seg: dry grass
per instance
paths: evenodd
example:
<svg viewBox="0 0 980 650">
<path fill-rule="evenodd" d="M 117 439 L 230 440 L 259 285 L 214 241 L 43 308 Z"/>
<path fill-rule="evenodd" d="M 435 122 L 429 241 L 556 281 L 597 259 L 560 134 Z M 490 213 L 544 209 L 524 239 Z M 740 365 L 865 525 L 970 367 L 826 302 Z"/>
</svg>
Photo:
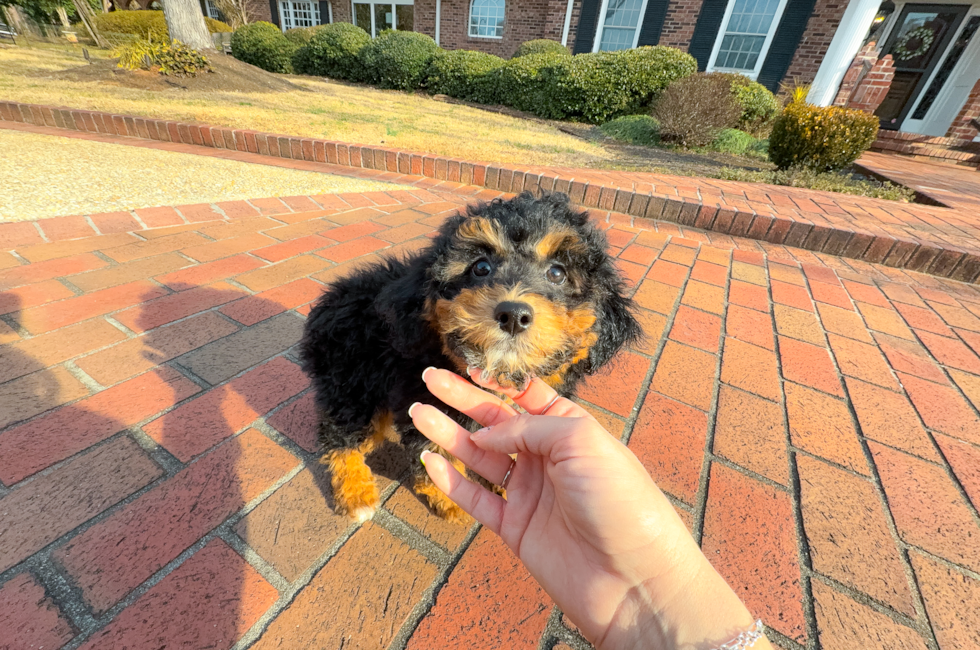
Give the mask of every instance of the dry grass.
<svg viewBox="0 0 980 650">
<path fill-rule="evenodd" d="M 298 77 L 290 78 L 308 92 L 245 93 L 229 92 L 198 92 L 183 90 L 145 91 L 106 82 L 87 82 L 48 78 L 44 75 L 86 63 L 62 48 L 0 48 L 0 99 L 198 122 L 268 132 L 292 134 L 435 153 L 464 159 L 532 165 L 592 166 L 611 155 L 601 146 L 563 133 L 549 125 L 433 100 L 429 97 Z"/>
</svg>

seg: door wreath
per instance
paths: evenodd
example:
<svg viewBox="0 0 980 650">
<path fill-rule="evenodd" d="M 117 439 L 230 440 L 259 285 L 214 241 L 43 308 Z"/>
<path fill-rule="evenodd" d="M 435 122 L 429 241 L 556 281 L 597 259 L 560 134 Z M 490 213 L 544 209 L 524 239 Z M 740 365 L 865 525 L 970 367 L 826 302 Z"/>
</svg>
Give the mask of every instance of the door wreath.
<svg viewBox="0 0 980 650">
<path fill-rule="evenodd" d="M 928 27 L 923 26 L 909 31 L 898 39 L 893 49 L 895 56 L 898 60 L 906 61 L 920 56 L 927 53 L 935 38 L 935 33 Z M 911 48 L 909 47 L 918 40 L 918 45 Z"/>
</svg>

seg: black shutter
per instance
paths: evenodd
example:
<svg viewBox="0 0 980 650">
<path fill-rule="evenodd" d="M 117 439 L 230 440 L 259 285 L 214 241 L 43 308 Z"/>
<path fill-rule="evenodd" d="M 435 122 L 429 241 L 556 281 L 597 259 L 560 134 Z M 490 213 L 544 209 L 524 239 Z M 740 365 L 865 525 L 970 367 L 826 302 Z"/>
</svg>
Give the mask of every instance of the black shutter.
<svg viewBox="0 0 980 650">
<path fill-rule="evenodd" d="M 688 51 L 697 61 L 699 71 L 705 71 L 725 14 L 728 0 L 704 0 L 697 20 Z"/>
<path fill-rule="evenodd" d="M 278 0 L 269 0 L 271 19 L 272 24 L 282 28 L 278 8 Z"/>
<path fill-rule="evenodd" d="M 320 0 L 318 4 L 319 4 L 320 24 L 327 24 L 330 22 L 329 17 L 329 3 L 325 0 Z"/>
<path fill-rule="evenodd" d="M 758 77 L 758 82 L 775 92 L 786 73 L 804 33 L 808 21 L 814 9 L 815 0 L 788 0 L 780 23 L 777 27 L 774 37 Z"/>
<path fill-rule="evenodd" d="M 573 50 L 573 54 L 587 53 L 592 51 L 597 31 L 598 21 L 598 14 L 601 7 L 601 0 L 583 0 L 578 25 L 575 43 Z"/>
<path fill-rule="evenodd" d="M 659 41 L 669 3 L 669 0 L 648 0 L 646 11 L 641 26 L 638 42 L 638 46 L 652 45 L 656 45 Z"/>
</svg>

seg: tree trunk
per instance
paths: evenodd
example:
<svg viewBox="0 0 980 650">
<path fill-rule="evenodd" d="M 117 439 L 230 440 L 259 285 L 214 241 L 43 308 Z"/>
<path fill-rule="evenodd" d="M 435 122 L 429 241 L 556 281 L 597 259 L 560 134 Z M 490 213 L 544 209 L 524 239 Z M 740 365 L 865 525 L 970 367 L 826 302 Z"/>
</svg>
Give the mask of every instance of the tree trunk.
<svg viewBox="0 0 980 650">
<path fill-rule="evenodd" d="M 213 49 L 214 46 L 207 28 L 200 5 L 197 0 L 163 0 L 163 7 L 170 38 L 175 39 L 196 50 Z"/>
<path fill-rule="evenodd" d="M 57 13 L 62 24 L 65 28 L 70 28 L 70 23 L 68 19 L 67 12 L 63 6 L 58 6 L 56 9 Z"/>
<path fill-rule="evenodd" d="M 73 0 L 73 3 L 82 21 L 95 41 L 97 46 L 104 49 L 109 49 L 110 45 L 98 31 L 95 25 L 94 16 L 88 4 L 87 0 Z"/>
</svg>

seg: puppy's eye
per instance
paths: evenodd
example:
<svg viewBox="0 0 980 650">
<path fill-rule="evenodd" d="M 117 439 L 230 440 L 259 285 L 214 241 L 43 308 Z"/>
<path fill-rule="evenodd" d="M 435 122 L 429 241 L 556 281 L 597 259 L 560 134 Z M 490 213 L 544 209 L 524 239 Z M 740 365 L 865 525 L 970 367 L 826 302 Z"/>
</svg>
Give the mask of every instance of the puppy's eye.
<svg viewBox="0 0 980 650">
<path fill-rule="evenodd" d="M 490 262 L 484 258 L 476 262 L 472 267 L 472 275 L 479 277 L 483 277 L 487 276 L 492 272 L 493 268 Z"/>
<path fill-rule="evenodd" d="M 560 265 L 557 264 L 553 265 L 547 270 L 546 275 L 548 281 L 556 285 L 560 285 L 563 284 L 566 278 L 566 270 Z"/>
</svg>

